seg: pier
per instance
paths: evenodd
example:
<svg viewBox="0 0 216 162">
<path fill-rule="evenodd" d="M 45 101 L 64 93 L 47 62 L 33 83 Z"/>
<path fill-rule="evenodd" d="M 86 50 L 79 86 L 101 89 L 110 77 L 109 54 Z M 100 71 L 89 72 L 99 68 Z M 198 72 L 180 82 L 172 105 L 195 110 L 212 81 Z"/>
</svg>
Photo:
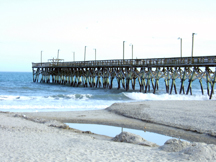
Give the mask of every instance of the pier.
<svg viewBox="0 0 216 162">
<path fill-rule="evenodd" d="M 113 88 L 113 80 L 116 79 L 118 85 L 117 89 L 123 88 L 127 91 L 131 88 L 135 91 L 135 85 L 137 81 L 139 85 L 139 91 L 145 93 L 150 92 L 150 86 L 155 94 L 159 87 L 159 80 L 164 78 L 166 93 L 173 94 L 192 94 L 192 82 L 197 79 L 199 80 L 201 92 L 204 95 L 203 85 L 202 81 L 204 80 L 207 85 L 207 93 L 210 100 L 214 92 L 214 87 L 216 80 L 216 56 L 201 56 L 197 57 L 186 57 L 164 58 L 140 59 L 130 59 L 108 60 L 79 61 L 65 62 L 61 59 L 51 59 L 46 62 L 36 63 L 32 63 L 33 78 L 33 82 L 49 83 L 53 83 L 65 85 L 69 85 L 75 87 L 81 86 L 85 87 L 104 88 Z M 176 83 L 176 79 L 181 79 L 181 85 L 179 90 L 177 90 Z M 186 80 L 189 82 L 187 87 L 183 87 Z"/>
</svg>

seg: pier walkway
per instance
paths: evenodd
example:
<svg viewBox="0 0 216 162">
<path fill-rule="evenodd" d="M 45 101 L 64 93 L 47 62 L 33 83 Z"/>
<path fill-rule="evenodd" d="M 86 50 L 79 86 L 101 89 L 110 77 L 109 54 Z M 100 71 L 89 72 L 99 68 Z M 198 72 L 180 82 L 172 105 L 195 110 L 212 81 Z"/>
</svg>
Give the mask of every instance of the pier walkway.
<svg viewBox="0 0 216 162">
<path fill-rule="evenodd" d="M 95 87 L 112 88 L 114 78 L 116 78 L 118 85 L 117 89 L 123 88 L 127 91 L 129 88 L 130 83 L 133 90 L 135 90 L 136 81 L 138 81 L 140 88 L 140 92 L 149 93 L 152 86 L 154 94 L 159 87 L 158 80 L 163 78 L 165 82 L 166 92 L 171 94 L 173 90 L 177 95 L 176 79 L 181 79 L 181 84 L 179 94 L 192 94 L 192 82 L 197 79 L 199 80 L 202 95 L 204 94 L 202 81 L 204 80 L 207 85 L 207 94 L 209 95 L 209 99 L 211 99 L 214 92 L 214 85 L 216 81 L 216 56 L 200 56 L 198 57 L 186 57 L 164 58 L 140 59 L 134 59 L 104 60 L 82 61 L 64 62 L 60 59 L 50 59 L 49 62 L 32 63 L 33 77 L 33 82 L 52 83 L 65 84 L 70 85 L 75 87 L 79 86 L 88 87 Z M 189 81 L 188 85 L 185 90 L 184 84 L 185 80 Z"/>
</svg>

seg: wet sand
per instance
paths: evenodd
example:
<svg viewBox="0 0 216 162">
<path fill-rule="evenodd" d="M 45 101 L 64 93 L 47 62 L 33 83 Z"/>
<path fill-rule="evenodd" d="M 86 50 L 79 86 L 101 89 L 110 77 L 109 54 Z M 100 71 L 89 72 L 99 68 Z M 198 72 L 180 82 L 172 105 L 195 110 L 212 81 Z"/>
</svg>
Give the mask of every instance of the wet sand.
<svg viewBox="0 0 216 162">
<path fill-rule="evenodd" d="M 0 113 L 0 157 L 1 161 L 53 161 L 186 161 L 190 160 L 203 161 L 216 160 L 216 146 L 214 145 L 216 140 L 216 101 L 146 101 L 145 102 L 127 103 L 117 103 L 104 110 L 63 112 L 48 112 L 26 113 Z M 150 147 L 133 144 L 111 141 L 109 137 L 95 135 L 80 131 L 70 129 L 62 123 L 85 123 L 100 124 L 116 126 L 139 129 L 176 137 L 178 137 L 194 142 L 187 144 L 176 141 L 169 142 L 162 147 Z M 179 148 L 174 151 L 169 151 L 172 147 Z M 190 150 L 195 150 L 194 152 Z"/>
</svg>

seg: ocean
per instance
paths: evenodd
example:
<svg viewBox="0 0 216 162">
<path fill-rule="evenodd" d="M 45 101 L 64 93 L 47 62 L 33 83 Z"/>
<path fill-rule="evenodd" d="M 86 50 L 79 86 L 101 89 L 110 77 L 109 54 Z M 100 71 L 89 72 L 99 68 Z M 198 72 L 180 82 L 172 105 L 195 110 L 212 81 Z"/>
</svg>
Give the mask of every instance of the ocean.
<svg viewBox="0 0 216 162">
<path fill-rule="evenodd" d="M 31 72 L 0 72 L 0 111 L 21 112 L 30 112 L 53 111 L 75 111 L 92 110 L 96 110 L 103 109 L 117 102 L 132 102 L 141 101 L 164 100 L 209 100 L 209 97 L 207 96 L 206 85 L 205 81 L 203 81 L 204 95 L 201 94 L 200 86 L 198 80 L 195 80 L 192 84 L 192 95 L 174 94 L 174 89 L 171 95 L 167 94 L 165 90 L 165 84 L 163 79 L 159 79 L 159 89 L 154 95 L 152 92 L 152 87 L 150 93 L 139 92 L 139 88 L 138 81 L 136 83 L 136 91 L 130 90 L 126 92 L 124 89 L 117 90 L 117 82 L 114 80 L 112 89 L 95 88 L 85 87 L 74 87 L 62 85 L 54 84 L 38 83 L 34 83 L 32 77 L 33 77 Z M 177 87 L 178 93 L 180 88 L 180 80 L 176 80 Z M 185 91 L 186 91 L 188 82 L 187 80 L 185 83 Z M 214 94 L 211 100 L 216 100 L 216 95 Z"/>
</svg>

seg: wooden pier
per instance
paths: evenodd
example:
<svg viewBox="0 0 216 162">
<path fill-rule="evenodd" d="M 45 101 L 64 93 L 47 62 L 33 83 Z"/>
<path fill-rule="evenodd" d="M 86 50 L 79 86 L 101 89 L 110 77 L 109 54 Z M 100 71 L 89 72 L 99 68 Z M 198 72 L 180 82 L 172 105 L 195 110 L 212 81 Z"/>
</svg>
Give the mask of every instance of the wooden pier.
<svg viewBox="0 0 216 162">
<path fill-rule="evenodd" d="M 159 87 L 159 79 L 163 78 L 165 82 L 166 92 L 172 94 L 173 90 L 176 94 L 179 92 L 179 94 L 192 94 L 192 82 L 197 79 L 199 80 L 202 95 L 204 94 L 202 80 L 205 80 L 207 85 L 207 94 L 209 95 L 209 99 L 211 99 L 214 92 L 214 85 L 216 81 L 216 56 L 201 56 L 199 57 L 186 57 L 164 58 L 140 59 L 130 59 L 110 60 L 82 61 L 64 62 L 60 59 L 52 59 L 47 62 L 36 63 L 32 63 L 33 77 L 33 82 L 51 83 L 66 84 L 75 87 L 79 86 L 88 87 L 95 87 L 112 88 L 114 78 L 116 78 L 118 85 L 117 89 L 123 87 L 126 91 L 129 90 L 130 84 L 132 89 L 135 90 L 136 81 L 138 82 L 140 87 L 139 91 L 145 93 L 150 92 L 150 85 L 152 85 L 153 93 L 157 91 Z M 176 79 L 181 79 L 181 84 L 180 88 L 177 92 L 176 83 Z M 187 79 L 189 82 L 188 86 L 184 88 L 184 83 Z M 171 86 L 169 84 L 171 80 Z"/>
</svg>

